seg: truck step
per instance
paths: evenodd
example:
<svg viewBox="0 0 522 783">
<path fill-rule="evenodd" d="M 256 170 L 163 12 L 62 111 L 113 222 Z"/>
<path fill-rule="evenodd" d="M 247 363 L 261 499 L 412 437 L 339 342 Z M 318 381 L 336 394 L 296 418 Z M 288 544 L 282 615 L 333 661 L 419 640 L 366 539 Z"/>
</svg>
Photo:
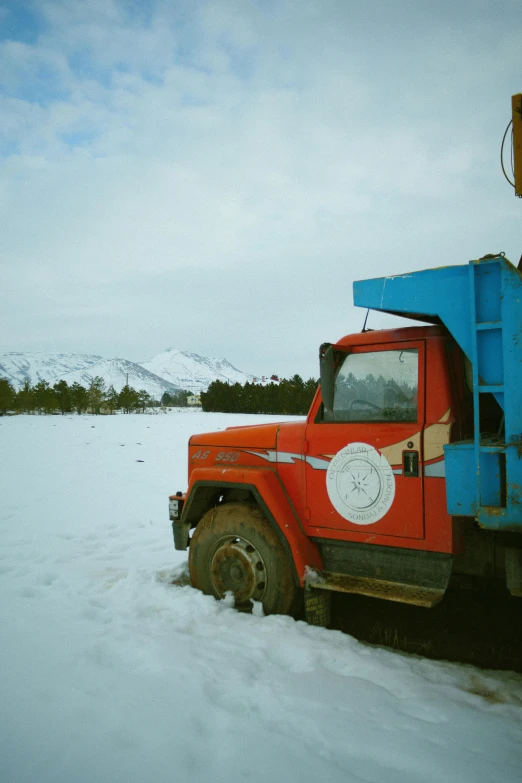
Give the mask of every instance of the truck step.
<svg viewBox="0 0 522 783">
<path fill-rule="evenodd" d="M 353 576 L 331 572 L 322 572 L 321 577 L 309 585 L 314 589 L 335 591 L 358 594 L 388 600 L 430 608 L 440 602 L 444 596 L 445 590 L 441 589 L 387 581 L 367 577 Z"/>
</svg>

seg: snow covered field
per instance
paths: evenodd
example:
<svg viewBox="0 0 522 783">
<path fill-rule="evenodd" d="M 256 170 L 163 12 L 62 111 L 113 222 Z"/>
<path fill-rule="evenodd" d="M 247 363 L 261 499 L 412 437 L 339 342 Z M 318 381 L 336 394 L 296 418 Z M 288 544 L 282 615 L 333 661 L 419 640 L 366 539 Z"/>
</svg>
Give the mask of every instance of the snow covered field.
<svg viewBox="0 0 522 783">
<path fill-rule="evenodd" d="M 186 553 L 174 552 L 166 496 L 186 486 L 186 443 L 191 433 L 275 417 L 234 416 L 186 410 L 157 415 L 12 417 L 0 419 L 0 722 L 0 780 L 4 783 L 218 783 L 286 781 L 342 783 L 519 782 L 522 778 L 522 677 L 513 674 L 485 672 L 469 667 L 433 662 L 363 645 L 348 636 L 277 616 L 264 618 L 242 615 L 189 587 L 172 586 L 172 577 L 186 562 Z"/>
</svg>

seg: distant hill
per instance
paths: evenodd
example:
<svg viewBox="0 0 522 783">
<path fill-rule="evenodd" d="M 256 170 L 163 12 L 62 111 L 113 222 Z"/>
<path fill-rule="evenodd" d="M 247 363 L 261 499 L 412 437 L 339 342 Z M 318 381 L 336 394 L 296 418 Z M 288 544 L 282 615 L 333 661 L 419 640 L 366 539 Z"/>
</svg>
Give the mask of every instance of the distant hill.
<svg viewBox="0 0 522 783">
<path fill-rule="evenodd" d="M 127 384 L 137 390 L 145 389 L 154 399 L 161 399 L 164 392 L 177 392 L 181 389 L 167 380 L 156 375 L 138 364 L 119 358 L 103 359 L 81 370 L 73 371 L 65 374 L 60 377 L 70 385 L 76 382 L 84 386 L 88 386 L 93 378 L 98 376 L 103 378 L 107 389 L 112 385 L 118 393 Z"/>
<path fill-rule="evenodd" d="M 43 380 L 54 383 L 63 375 L 72 371 L 81 370 L 104 358 L 98 355 L 88 354 L 54 353 L 40 352 L 28 353 L 14 352 L 0 354 L 0 377 L 5 378 L 11 382 L 15 389 L 20 389 L 27 380 L 32 386 Z"/>
<path fill-rule="evenodd" d="M 33 353 L 12 352 L 0 354 L 0 378 L 7 378 L 18 391 L 27 379 L 32 386 L 44 379 L 53 385 L 60 379 L 65 379 L 70 386 L 75 381 L 86 387 L 95 376 L 103 377 L 107 389 L 112 384 L 118 393 L 126 382 L 135 389 L 144 389 L 155 399 L 160 399 L 164 392 L 175 392 L 182 389 L 197 393 L 206 390 L 214 380 L 242 384 L 253 380 L 253 376 L 240 371 L 223 358 L 219 359 L 211 358 L 170 347 L 147 361 L 136 363 L 120 358 L 106 359 L 96 354 L 52 353 L 37 352 Z"/>
<path fill-rule="evenodd" d="M 205 391 L 214 380 L 220 380 L 224 382 L 243 384 L 253 380 L 253 376 L 242 372 L 229 363 L 226 358 L 208 358 L 195 353 L 190 353 L 174 348 L 169 348 L 147 361 L 140 362 L 140 366 L 169 381 L 176 386 L 194 392 Z"/>
</svg>

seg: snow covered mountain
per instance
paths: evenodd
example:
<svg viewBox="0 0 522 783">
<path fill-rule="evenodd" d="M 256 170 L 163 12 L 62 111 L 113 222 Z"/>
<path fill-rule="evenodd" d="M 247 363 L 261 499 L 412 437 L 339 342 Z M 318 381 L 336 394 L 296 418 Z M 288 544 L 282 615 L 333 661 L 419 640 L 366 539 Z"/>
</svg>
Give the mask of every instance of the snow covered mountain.
<svg viewBox="0 0 522 783">
<path fill-rule="evenodd" d="M 118 393 L 127 384 L 137 390 L 145 389 L 153 398 L 159 400 L 165 391 L 172 392 L 179 391 L 179 387 L 167 380 L 154 374 L 138 364 L 119 358 L 103 359 L 82 369 L 64 374 L 60 377 L 70 385 L 76 382 L 84 386 L 88 386 L 94 377 L 99 376 L 103 378 L 107 389 L 112 385 Z"/>
<path fill-rule="evenodd" d="M 86 387 L 95 376 L 103 377 L 107 389 L 112 385 L 118 392 L 127 382 L 131 387 L 148 391 L 154 399 L 160 399 L 165 391 L 187 390 L 196 393 L 206 390 L 214 380 L 242 384 L 253 380 L 253 376 L 240 371 L 224 359 L 209 358 L 170 347 L 147 361 L 136 363 L 120 358 L 106 359 L 96 354 L 34 353 L 11 352 L 0 354 L 0 378 L 7 378 L 18 391 L 27 379 L 32 386 L 44 379 L 52 385 L 62 378 L 70 385 L 77 382 Z"/>
<path fill-rule="evenodd" d="M 99 355 L 89 354 L 78 354 L 37 352 L 31 353 L 10 352 L 0 354 L 0 378 L 5 378 L 11 382 L 15 389 L 21 388 L 26 380 L 33 386 L 41 380 L 45 380 L 53 383 L 66 373 L 73 371 L 82 370 L 103 358 Z"/>
<path fill-rule="evenodd" d="M 194 392 L 205 391 L 214 380 L 220 380 L 226 382 L 243 384 L 253 380 L 253 376 L 242 372 L 233 366 L 224 358 L 219 359 L 204 357 L 198 354 L 186 352 L 175 348 L 169 348 L 161 353 L 146 361 L 140 362 L 141 366 L 151 372 L 169 381 L 176 386 Z"/>
</svg>

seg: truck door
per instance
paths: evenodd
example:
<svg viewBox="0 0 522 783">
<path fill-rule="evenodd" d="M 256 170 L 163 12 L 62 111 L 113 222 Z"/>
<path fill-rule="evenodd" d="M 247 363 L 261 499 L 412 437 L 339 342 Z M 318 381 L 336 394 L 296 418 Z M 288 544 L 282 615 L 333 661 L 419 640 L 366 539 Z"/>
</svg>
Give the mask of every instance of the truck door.
<svg viewBox="0 0 522 783">
<path fill-rule="evenodd" d="M 385 543 L 388 538 L 422 539 L 424 535 L 423 473 L 422 468 L 422 435 L 425 413 L 425 343 L 421 340 L 387 344 L 363 345 L 336 352 L 333 410 L 328 414 L 320 404 L 314 420 L 308 423 L 306 433 L 306 519 L 311 535 L 340 538 L 369 542 Z"/>
</svg>

